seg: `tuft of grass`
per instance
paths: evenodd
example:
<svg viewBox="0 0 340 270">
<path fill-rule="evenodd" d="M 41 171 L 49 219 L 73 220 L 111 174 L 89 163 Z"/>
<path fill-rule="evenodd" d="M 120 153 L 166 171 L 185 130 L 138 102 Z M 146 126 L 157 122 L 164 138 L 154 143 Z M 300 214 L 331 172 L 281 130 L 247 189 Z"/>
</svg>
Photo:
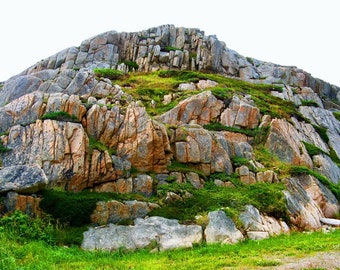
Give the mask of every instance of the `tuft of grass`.
<svg viewBox="0 0 340 270">
<path fill-rule="evenodd" d="M 134 61 L 129 61 L 125 60 L 127 61 L 122 61 L 117 64 L 119 64 L 123 63 L 128 67 L 129 71 L 133 71 L 133 70 L 137 71 L 139 67 L 139 65 Z"/>
<path fill-rule="evenodd" d="M 319 107 L 319 106 L 315 101 L 307 100 L 301 100 L 301 106 L 306 106 Z"/>
<path fill-rule="evenodd" d="M 207 176 L 201 171 L 194 168 L 189 164 L 185 163 L 181 163 L 175 160 L 172 160 L 170 165 L 168 165 L 168 170 L 171 172 L 176 172 L 187 173 L 192 172 L 196 173 L 202 178 L 205 180 L 207 180 Z"/>
<path fill-rule="evenodd" d="M 340 111 L 337 111 L 333 112 L 334 117 L 339 121 L 340 121 Z"/>
<path fill-rule="evenodd" d="M 308 153 L 311 157 L 315 155 L 324 154 L 329 155 L 321 149 L 316 146 L 313 144 L 311 144 L 307 142 L 303 141 L 302 143 L 303 143 Z"/>
<path fill-rule="evenodd" d="M 44 114 L 41 118 L 43 120 L 49 119 L 53 120 L 69 122 L 79 123 L 81 121 L 74 115 L 70 115 L 69 113 L 62 111 L 55 111 L 57 112 L 52 112 Z"/>
<path fill-rule="evenodd" d="M 59 221 L 63 224 L 68 224 L 72 226 L 77 227 L 85 225 L 90 223 L 90 216 L 96 207 L 96 203 L 100 201 L 117 200 L 119 201 L 126 200 L 136 199 L 141 200 L 145 200 L 142 195 L 125 194 L 107 193 L 101 193 L 86 191 L 77 192 L 77 193 L 66 191 L 47 189 L 41 193 L 43 198 L 41 201 L 40 206 L 42 210 L 53 217 L 54 219 Z"/>
<path fill-rule="evenodd" d="M 159 187 L 159 195 L 164 196 L 169 190 L 178 194 L 182 194 L 186 191 L 190 192 L 193 196 L 180 201 L 172 202 L 150 212 L 149 215 L 156 216 L 162 216 L 168 218 L 175 218 L 184 223 L 194 223 L 196 215 L 223 208 L 238 224 L 237 218 L 238 213 L 244 209 L 245 205 L 250 204 L 254 205 L 261 212 L 277 218 L 288 220 L 288 216 L 282 190 L 284 189 L 283 184 L 278 184 L 258 183 L 250 185 L 244 185 L 237 181 L 237 188 L 225 187 L 218 187 L 210 181 L 205 184 L 205 188 L 201 189 L 195 189 L 186 184 L 173 183 Z"/>
<path fill-rule="evenodd" d="M 122 78 L 124 75 L 125 74 L 121 71 L 113 69 L 107 68 L 95 68 L 94 70 L 94 74 L 99 77 L 102 77 L 107 78 L 111 80 L 116 80 Z"/>
<path fill-rule="evenodd" d="M 106 151 L 110 154 L 108 155 L 115 155 L 116 153 L 116 149 L 112 148 L 108 148 L 105 144 L 99 141 L 92 137 L 89 137 L 89 144 L 91 154 L 94 148 L 95 149 L 96 149 L 103 152 Z"/>
</svg>

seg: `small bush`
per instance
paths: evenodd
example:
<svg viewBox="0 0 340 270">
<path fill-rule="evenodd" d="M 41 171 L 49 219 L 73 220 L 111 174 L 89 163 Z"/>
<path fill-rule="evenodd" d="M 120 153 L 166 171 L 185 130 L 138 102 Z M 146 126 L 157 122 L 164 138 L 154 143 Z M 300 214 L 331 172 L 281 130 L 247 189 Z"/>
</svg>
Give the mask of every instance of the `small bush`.
<svg viewBox="0 0 340 270">
<path fill-rule="evenodd" d="M 340 121 L 340 111 L 335 111 L 337 112 L 333 112 L 334 117 L 339 121 Z"/>
<path fill-rule="evenodd" d="M 108 155 L 114 155 L 116 153 L 116 149 L 112 148 L 108 148 L 105 144 L 99 141 L 92 137 L 89 137 L 89 142 L 90 152 L 92 152 L 94 148 L 95 149 L 96 149 L 103 152 L 106 151 L 110 154 Z"/>
<path fill-rule="evenodd" d="M 121 78 L 124 74 L 123 72 L 118 70 L 107 68 L 95 68 L 94 71 L 95 75 L 99 77 L 102 77 L 107 78 L 111 80 L 115 80 Z"/>
<path fill-rule="evenodd" d="M 139 65 L 134 61 L 121 61 L 123 62 L 118 62 L 120 63 L 118 64 L 123 63 L 128 67 L 129 71 L 133 71 L 133 70 L 137 71 L 139 67 Z"/>
<path fill-rule="evenodd" d="M 214 123 L 210 123 L 208 124 L 203 126 L 204 129 L 215 131 L 227 131 L 239 133 L 244 134 L 248 136 L 253 137 L 255 136 L 258 130 L 259 129 L 244 129 L 232 127 L 226 126 L 218 122 Z"/>
<path fill-rule="evenodd" d="M 0 219 L 0 231 L 4 232 L 8 238 L 17 241 L 21 243 L 25 243 L 36 240 L 45 242 L 49 244 L 55 244 L 54 228 L 51 222 L 48 218 L 41 219 L 37 218 L 36 219 L 32 218 L 25 214 L 19 211 L 17 211 L 8 216 L 5 216 Z"/>
<path fill-rule="evenodd" d="M 308 153 L 311 157 L 315 155 L 324 154 L 328 154 L 326 153 L 321 149 L 312 144 L 308 143 L 303 141 L 303 143 Z"/>
<path fill-rule="evenodd" d="M 301 106 L 308 106 L 319 107 L 319 106 L 315 101 L 307 100 L 301 100 Z"/>
<path fill-rule="evenodd" d="M 60 121 L 71 122 L 79 123 L 80 121 L 77 117 L 66 112 L 62 111 L 55 111 L 57 112 L 53 112 L 47 113 L 40 118 L 43 120 L 44 120 L 48 119 Z"/>
</svg>

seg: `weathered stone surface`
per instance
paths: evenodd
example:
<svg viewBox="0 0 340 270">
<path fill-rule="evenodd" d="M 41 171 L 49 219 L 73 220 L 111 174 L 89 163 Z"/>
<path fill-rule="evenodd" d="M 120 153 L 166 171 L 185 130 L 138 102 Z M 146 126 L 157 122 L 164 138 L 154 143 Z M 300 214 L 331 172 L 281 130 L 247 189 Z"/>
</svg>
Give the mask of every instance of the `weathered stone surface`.
<svg viewBox="0 0 340 270">
<path fill-rule="evenodd" d="M 176 125 L 194 123 L 201 125 L 207 124 L 218 117 L 223 106 L 223 102 L 219 100 L 214 96 L 212 95 L 211 91 L 206 91 L 204 92 L 190 97 L 179 103 L 176 107 L 165 113 L 159 117 L 160 121 L 164 123 Z"/>
<path fill-rule="evenodd" d="M 136 178 L 133 178 L 133 193 L 138 193 L 142 194 L 146 196 L 151 196 L 153 191 L 153 179 L 148 175 L 138 174 Z"/>
<path fill-rule="evenodd" d="M 247 205 L 245 211 L 240 214 L 239 218 L 243 225 L 247 233 L 249 238 L 256 240 L 261 237 L 266 238 L 270 235 L 276 235 L 289 232 L 289 228 L 285 222 L 276 220 L 275 218 L 261 215 L 259 211 L 255 207 L 251 205 Z M 267 234 L 258 234 L 258 232 L 264 232 Z"/>
<path fill-rule="evenodd" d="M 152 120 L 146 112 L 144 107 L 140 107 L 136 104 L 132 103 L 127 109 L 124 120 L 119 130 L 118 136 L 117 155 L 128 159 L 134 167 L 141 171 L 152 171 L 159 173 L 167 172 L 167 166 L 170 159 L 170 150 L 171 152 L 170 143 L 164 125 Z"/>
<path fill-rule="evenodd" d="M 12 166 L 5 167 L 0 170 L 0 193 L 9 192 L 7 191 L 12 191 L 29 194 L 34 193 L 46 187 L 48 180 L 43 170 L 37 166 L 21 165 L 16 165 Z"/>
<path fill-rule="evenodd" d="M 284 191 L 284 192 L 291 221 L 296 227 L 307 229 L 317 229 L 321 227 L 320 218 L 325 217 L 332 217 L 339 209 L 339 205 L 334 195 L 313 177 L 308 175 L 286 179 L 284 181 L 288 190 Z"/>
<path fill-rule="evenodd" d="M 256 178 L 255 173 L 251 172 L 247 166 L 243 165 L 242 166 L 235 169 L 235 172 L 239 174 L 241 182 L 243 182 L 245 184 L 251 184 L 256 183 Z"/>
<path fill-rule="evenodd" d="M 41 198 L 36 196 L 22 195 L 17 194 L 19 193 L 13 192 L 8 192 L 6 197 L 4 201 L 5 209 L 6 213 L 11 213 L 15 211 L 20 211 L 32 217 L 41 217 L 42 213 L 42 211 L 40 207 L 39 206 L 41 199 Z"/>
<path fill-rule="evenodd" d="M 216 132 L 211 132 L 204 129 L 197 125 L 182 125 L 175 130 L 174 137 L 174 148 L 175 152 L 174 154 L 177 161 L 185 163 L 197 164 L 198 168 L 199 169 L 208 175 L 215 172 L 225 172 L 230 173 L 233 171 L 229 154 L 230 148 L 226 137 Z"/>
<path fill-rule="evenodd" d="M 202 240 L 202 228 L 197 225 L 180 225 L 177 220 L 171 220 L 160 217 L 152 217 L 145 219 L 136 218 L 134 226 L 118 226 L 111 224 L 107 227 L 90 228 L 90 230 L 84 233 L 84 239 L 82 243 L 82 248 L 88 250 L 115 250 L 123 247 L 129 250 L 133 250 L 149 246 L 156 242 L 158 250 L 166 250 L 178 248 L 191 247 L 195 243 L 200 243 Z"/>
<path fill-rule="evenodd" d="M 73 190 L 81 190 L 87 186 L 89 170 L 88 155 L 87 149 L 88 145 L 88 140 L 81 125 L 79 124 L 67 122 L 60 122 L 52 120 L 37 120 L 36 123 L 28 126 L 15 126 L 11 128 L 8 137 L 8 142 L 7 147 L 13 149 L 3 155 L 3 167 L 14 165 L 36 165 L 44 171 L 49 181 L 49 186 L 54 186 L 58 185 Z"/>
<path fill-rule="evenodd" d="M 340 169 L 337 164 L 334 163 L 328 155 L 323 154 L 319 155 L 313 156 L 313 159 L 314 169 L 326 177 L 335 184 L 336 184 L 340 183 Z"/>
<path fill-rule="evenodd" d="M 144 202 L 134 201 L 127 201 L 123 203 L 113 200 L 106 202 L 98 202 L 94 211 L 91 216 L 91 222 L 98 225 L 105 225 L 111 223 L 115 223 L 120 222 L 126 220 L 132 220 L 138 218 L 143 218 L 152 210 L 160 206 L 157 204 Z"/>
<path fill-rule="evenodd" d="M 215 243 L 217 242 L 227 244 L 231 244 L 236 243 L 243 240 L 245 238 L 240 231 L 236 227 L 234 223 L 230 218 L 226 216 L 225 212 L 221 210 L 217 211 L 209 212 L 208 216 L 209 222 L 204 232 L 205 238 L 208 243 Z"/>
<path fill-rule="evenodd" d="M 340 220 L 338 219 L 324 218 L 320 218 L 320 221 L 324 224 L 330 225 L 333 226 L 338 226 L 339 228 L 340 224 Z"/>
<path fill-rule="evenodd" d="M 232 127 L 238 127 L 247 128 L 251 129 L 257 127 L 261 118 L 260 111 L 256 106 L 255 108 L 252 101 L 248 95 L 240 100 L 237 96 L 233 96 L 233 98 L 227 109 L 224 110 L 221 114 L 221 124 Z"/>
<path fill-rule="evenodd" d="M 328 141 L 329 146 L 333 148 L 339 158 L 340 156 L 340 122 L 336 120 L 336 119 L 332 113 L 332 112 L 324 109 L 315 107 L 307 106 L 300 106 L 299 109 L 303 116 L 310 120 L 312 124 L 318 125 L 322 127 L 327 128 L 327 135 L 329 139 L 329 143 Z"/>
<path fill-rule="evenodd" d="M 0 107 L 0 123 L 1 121 L 0 129 L 0 133 L 7 131 L 10 127 L 17 124 L 26 125 L 32 123 L 37 119 L 42 116 L 43 112 L 43 94 L 39 92 L 33 92 L 33 93 L 25 95 L 14 100 L 8 104 L 3 107 Z"/>
<path fill-rule="evenodd" d="M 273 119 L 271 125 L 269 135 L 265 145 L 268 149 L 279 157 L 283 161 L 288 162 L 295 165 L 302 165 L 307 167 L 312 168 L 312 161 L 307 152 L 304 145 L 300 140 L 299 134 L 295 128 L 285 120 L 281 119 Z"/>
</svg>

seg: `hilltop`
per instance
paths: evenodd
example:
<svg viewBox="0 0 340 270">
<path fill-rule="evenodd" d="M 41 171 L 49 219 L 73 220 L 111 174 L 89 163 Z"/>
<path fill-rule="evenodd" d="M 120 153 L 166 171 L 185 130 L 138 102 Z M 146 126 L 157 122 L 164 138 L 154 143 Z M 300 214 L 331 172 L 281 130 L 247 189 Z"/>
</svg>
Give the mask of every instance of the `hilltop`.
<svg viewBox="0 0 340 270">
<path fill-rule="evenodd" d="M 121 246 L 131 249 L 149 246 L 156 240 L 159 249 L 190 246 L 201 241 L 235 243 L 245 238 L 260 239 L 294 230 L 316 230 L 329 223 L 337 222 L 340 206 L 340 121 L 340 88 L 323 81 L 294 66 L 283 66 L 239 55 L 214 36 L 206 36 L 200 29 L 177 28 L 172 25 L 165 25 L 134 33 L 107 32 L 85 40 L 77 47 L 71 47 L 41 61 L 9 79 L 0 87 L 1 150 L 0 191 L 3 198 L 0 209 L 2 213 L 20 210 L 32 216 L 50 215 L 61 222 L 75 227 L 87 224 L 107 226 L 87 231 L 81 247 L 88 249 L 117 249 Z"/>
</svg>

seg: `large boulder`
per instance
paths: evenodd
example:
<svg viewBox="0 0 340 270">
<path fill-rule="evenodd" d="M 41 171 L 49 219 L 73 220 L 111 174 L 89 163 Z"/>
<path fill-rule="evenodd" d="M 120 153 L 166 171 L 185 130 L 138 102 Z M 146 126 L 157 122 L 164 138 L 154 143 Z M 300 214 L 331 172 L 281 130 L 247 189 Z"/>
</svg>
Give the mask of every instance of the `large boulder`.
<svg viewBox="0 0 340 270">
<path fill-rule="evenodd" d="M 339 212 L 339 203 L 333 194 L 313 176 L 307 175 L 300 175 L 302 176 L 284 179 L 284 182 L 287 188 L 284 193 L 289 214 L 292 224 L 302 229 L 318 229 L 321 227 L 320 218 L 332 217 Z"/>
<path fill-rule="evenodd" d="M 219 100 L 209 91 L 204 92 L 190 97 L 181 102 L 174 108 L 165 113 L 159 117 L 159 120 L 164 123 L 174 125 L 187 124 L 192 123 L 196 124 L 203 125 L 207 124 L 216 119 L 220 114 L 223 106 L 223 102 Z"/>
<path fill-rule="evenodd" d="M 311 159 L 305 147 L 301 141 L 298 131 L 289 123 L 283 119 L 273 119 L 271 123 L 269 135 L 265 145 L 271 152 L 275 154 L 283 161 L 296 165 L 306 166 L 312 168 L 313 164 Z"/>
<path fill-rule="evenodd" d="M 191 247 L 195 243 L 200 243 L 202 240 L 202 230 L 201 226 L 195 225 L 180 225 L 177 220 L 172 220 L 160 217 L 152 217 L 144 219 L 136 218 L 134 226 L 119 226 L 111 224 L 106 227 L 91 228 L 84 233 L 84 238 L 81 247 L 87 250 L 116 250 L 120 248 L 131 250 L 157 245 L 158 250 L 166 250 L 180 248 Z"/>
<path fill-rule="evenodd" d="M 259 240 L 265 238 L 267 238 L 272 235 L 276 235 L 289 232 L 289 226 L 284 222 L 271 217 L 260 214 L 258 209 L 251 205 L 247 205 L 245 209 L 239 216 L 239 218 L 242 223 L 249 238 L 255 240 Z"/>
<path fill-rule="evenodd" d="M 128 220 L 133 220 L 137 218 L 144 218 L 148 213 L 154 209 L 160 206 L 157 204 L 145 202 L 135 201 L 127 201 L 123 203 L 113 200 L 112 201 L 102 202 L 104 201 L 97 202 L 96 207 L 94 211 L 91 216 L 91 222 L 95 224 L 101 225 L 105 225 L 111 223 L 115 223 Z"/>
<path fill-rule="evenodd" d="M 221 114 L 221 124 L 232 127 L 241 128 L 245 128 L 252 129 L 258 126 L 261 118 L 260 111 L 257 107 L 254 106 L 254 102 L 251 99 L 249 95 L 241 99 L 237 96 L 233 96 L 233 98 L 227 109 L 224 110 Z"/>
<path fill-rule="evenodd" d="M 0 193 L 12 191 L 29 194 L 37 192 L 42 189 L 45 188 L 48 183 L 48 180 L 43 170 L 39 166 L 19 165 L 15 165 L 13 166 L 5 167 L 0 170 Z"/>
<path fill-rule="evenodd" d="M 207 243 L 214 243 L 218 242 L 220 243 L 231 244 L 236 243 L 245 239 L 241 232 L 236 227 L 234 223 L 230 218 L 226 216 L 225 212 L 221 210 L 217 211 L 209 212 L 208 216 L 209 222 L 204 232 L 205 238 Z"/>
</svg>

